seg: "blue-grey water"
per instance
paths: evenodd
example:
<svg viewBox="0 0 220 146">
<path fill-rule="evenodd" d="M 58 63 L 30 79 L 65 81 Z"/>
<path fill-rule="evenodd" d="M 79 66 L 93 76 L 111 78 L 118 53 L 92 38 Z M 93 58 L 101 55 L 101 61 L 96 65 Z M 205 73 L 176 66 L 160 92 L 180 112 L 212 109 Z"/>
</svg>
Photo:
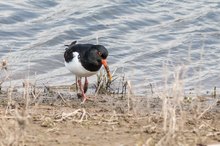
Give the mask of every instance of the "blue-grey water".
<svg viewBox="0 0 220 146">
<path fill-rule="evenodd" d="M 104 45 L 109 51 L 108 63 L 112 72 L 117 68 L 115 75 L 125 74 L 126 79 L 131 81 L 133 90 L 137 94 L 141 94 L 145 93 L 150 84 L 159 89 L 163 89 L 166 81 L 174 88 L 176 84 L 171 84 L 174 78 L 180 78 L 180 84 L 184 84 L 185 90 L 198 89 L 205 92 L 212 90 L 214 86 L 220 88 L 220 0 L 212 1 L 200 0 L 196 1 L 158 0 L 92 0 L 88 1 L 76 0 L 75 1 L 69 0 L 11 0 L 7 1 L 0 1 L 0 60 L 5 59 L 8 63 L 8 72 L 11 76 L 2 84 L 6 86 L 8 81 L 17 85 L 21 85 L 21 81 L 28 77 L 37 80 L 38 84 L 56 85 L 73 84 L 74 78 L 64 66 L 63 61 L 64 44 L 68 44 L 75 39 L 80 43 L 98 43 Z M 91 83 L 95 81 L 95 76 L 90 78 Z M 3 72 L 0 78 L 4 77 Z"/>
</svg>

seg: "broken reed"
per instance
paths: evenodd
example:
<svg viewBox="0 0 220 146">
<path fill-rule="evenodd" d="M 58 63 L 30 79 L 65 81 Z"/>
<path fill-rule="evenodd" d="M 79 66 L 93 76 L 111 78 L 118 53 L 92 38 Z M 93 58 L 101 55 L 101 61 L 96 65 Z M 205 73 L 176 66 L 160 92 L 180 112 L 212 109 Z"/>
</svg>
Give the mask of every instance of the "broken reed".
<svg viewBox="0 0 220 146">
<path fill-rule="evenodd" d="M 0 145 L 25 145 L 25 132 L 27 127 L 28 121 L 28 115 L 27 108 L 29 103 L 25 102 L 24 106 L 20 106 L 12 97 L 13 95 L 14 87 L 15 86 L 11 85 L 10 86 L 5 94 L 7 95 L 6 99 L 2 99 L 0 100 L 4 100 L 7 102 L 5 111 L 4 112 L 0 117 Z M 0 63 L 1 72 L 0 81 L 0 93 L 2 93 L 2 84 L 6 81 L 10 80 L 10 75 L 8 71 L 8 65 L 7 60 L 2 59 L 4 60 Z M 24 94 L 23 93 L 23 97 L 19 97 L 27 100 L 29 99 L 26 98 L 30 98 Z M 30 90 L 26 87 L 24 93 L 26 93 Z"/>
<path fill-rule="evenodd" d="M 0 94 L 2 91 L 2 85 L 9 77 L 9 75 L 7 71 L 7 60 L 3 59 L 1 63 L 0 62 L 0 67 L 2 76 L 0 76 Z"/>
<path fill-rule="evenodd" d="M 128 81 L 127 81 L 124 73 L 121 75 L 115 75 L 115 73 L 117 69 L 116 68 L 112 75 L 112 81 L 109 81 L 107 76 L 104 71 L 105 70 L 101 70 L 97 75 L 97 79 L 96 82 L 94 86 L 95 90 L 95 95 L 100 94 L 115 94 L 124 96 L 126 95 L 128 91 L 127 92 L 128 85 Z"/>
</svg>

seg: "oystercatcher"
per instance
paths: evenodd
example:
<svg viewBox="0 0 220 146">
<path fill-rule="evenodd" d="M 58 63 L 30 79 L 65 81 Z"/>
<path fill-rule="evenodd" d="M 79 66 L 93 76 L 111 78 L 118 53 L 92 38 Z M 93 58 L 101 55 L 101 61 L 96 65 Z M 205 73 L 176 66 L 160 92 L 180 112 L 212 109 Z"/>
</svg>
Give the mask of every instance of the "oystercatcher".
<svg viewBox="0 0 220 146">
<path fill-rule="evenodd" d="M 88 86 L 88 82 L 87 77 L 91 76 L 97 73 L 103 64 L 103 66 L 104 66 L 108 76 L 110 82 L 112 78 L 106 59 L 108 55 L 108 51 L 107 50 L 104 46 L 100 45 L 86 44 L 76 44 L 76 40 L 69 45 L 64 45 L 67 46 L 66 50 L 64 54 L 65 64 L 66 68 L 76 76 L 78 80 L 78 84 L 82 93 L 82 103 L 86 102 L 87 97 L 85 94 L 87 90 Z M 81 79 L 83 77 L 85 77 L 85 80 L 84 87 L 82 86 Z"/>
</svg>

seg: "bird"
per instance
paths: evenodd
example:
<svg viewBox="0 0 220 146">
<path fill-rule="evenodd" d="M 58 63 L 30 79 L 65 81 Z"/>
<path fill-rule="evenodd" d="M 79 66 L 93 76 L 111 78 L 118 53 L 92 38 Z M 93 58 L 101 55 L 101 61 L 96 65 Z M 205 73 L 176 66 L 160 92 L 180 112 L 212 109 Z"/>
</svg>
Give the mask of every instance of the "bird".
<svg viewBox="0 0 220 146">
<path fill-rule="evenodd" d="M 64 62 L 65 66 L 71 73 L 75 75 L 81 92 L 82 94 L 82 105 L 87 99 L 86 92 L 88 88 L 88 81 L 87 77 L 94 75 L 99 71 L 102 66 L 103 65 L 107 73 L 107 75 L 110 82 L 112 79 L 112 75 L 111 75 L 109 67 L 107 63 L 108 51 L 103 45 L 85 44 L 77 44 L 77 41 L 73 41 L 70 45 L 64 45 L 67 46 L 67 47 L 64 53 Z M 84 76 L 85 78 L 84 87 L 81 80 Z"/>
</svg>

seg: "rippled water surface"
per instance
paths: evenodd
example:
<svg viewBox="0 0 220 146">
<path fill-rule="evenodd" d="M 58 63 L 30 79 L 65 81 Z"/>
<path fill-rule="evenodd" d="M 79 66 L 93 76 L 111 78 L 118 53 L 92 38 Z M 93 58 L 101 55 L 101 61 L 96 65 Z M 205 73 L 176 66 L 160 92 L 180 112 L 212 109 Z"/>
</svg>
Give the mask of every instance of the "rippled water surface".
<svg viewBox="0 0 220 146">
<path fill-rule="evenodd" d="M 8 60 L 10 75 L 13 82 L 25 79 L 29 74 L 30 78 L 35 78 L 39 84 L 47 84 L 56 85 L 73 83 L 74 78 L 63 65 L 63 53 L 65 49 L 64 45 L 76 40 L 80 43 L 98 43 L 104 45 L 108 48 L 110 55 L 108 59 L 109 64 L 112 71 L 117 68 L 116 75 L 124 73 L 127 79 L 131 81 L 134 92 L 138 94 L 145 93 L 147 87 L 150 83 L 154 86 L 162 88 L 166 77 L 168 82 L 172 82 L 176 72 L 181 79 L 184 79 L 185 89 L 195 88 L 199 88 L 204 91 L 210 90 L 215 86 L 220 87 L 220 2 L 216 1 L 211 2 L 203 0 L 193 1 L 161 0 L 117 0 L 113 1 L 103 0 L 98 1 L 96 0 L 85 1 L 77 0 L 18 0 L 0 1 L 0 58 Z M 93 83 L 96 77 L 91 77 L 90 79 Z"/>
</svg>

